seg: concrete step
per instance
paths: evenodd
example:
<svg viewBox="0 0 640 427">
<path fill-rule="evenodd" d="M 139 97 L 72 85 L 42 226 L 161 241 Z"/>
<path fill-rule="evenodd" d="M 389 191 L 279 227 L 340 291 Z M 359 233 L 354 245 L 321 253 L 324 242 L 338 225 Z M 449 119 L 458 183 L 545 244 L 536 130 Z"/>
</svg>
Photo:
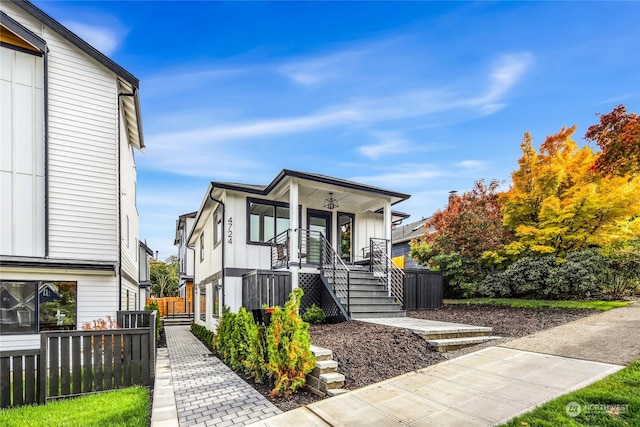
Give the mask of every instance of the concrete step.
<svg viewBox="0 0 640 427">
<path fill-rule="evenodd" d="M 163 326 L 172 326 L 185 325 L 189 325 L 193 322 L 192 318 L 162 318 Z"/>
<path fill-rule="evenodd" d="M 398 310 L 391 310 L 369 311 L 365 311 L 357 312 L 359 311 L 354 312 L 352 308 L 351 318 L 355 319 L 378 318 L 406 317 L 406 311 L 397 309 Z"/>
<path fill-rule="evenodd" d="M 349 289 L 350 293 L 363 293 L 367 292 L 375 294 L 380 294 L 380 295 L 384 294 L 388 295 L 388 291 L 382 286 L 378 285 L 355 285 L 351 284 Z"/>
<path fill-rule="evenodd" d="M 340 388 L 336 389 L 333 389 L 327 390 L 327 395 L 331 397 L 347 393 L 348 391 L 348 390 Z"/>
<path fill-rule="evenodd" d="M 373 311 L 401 311 L 401 305 L 397 304 L 392 301 L 379 301 L 367 303 L 356 303 L 352 300 L 349 308 L 352 313 L 356 312 Z"/>
<path fill-rule="evenodd" d="M 450 351 L 479 344 L 493 340 L 499 339 L 502 337 L 494 336 L 484 336 L 480 337 L 475 337 L 453 338 L 447 339 L 429 340 L 426 341 L 435 348 L 439 352 L 443 352 Z"/>
<path fill-rule="evenodd" d="M 384 290 L 369 290 L 351 289 L 348 295 L 352 298 L 364 298 L 368 297 L 379 298 L 388 298 L 388 292 Z"/>
<path fill-rule="evenodd" d="M 336 389 L 344 387 L 345 375 L 335 372 L 331 373 L 321 374 L 319 377 L 320 385 L 320 389 L 325 392 L 331 389 Z"/>
</svg>

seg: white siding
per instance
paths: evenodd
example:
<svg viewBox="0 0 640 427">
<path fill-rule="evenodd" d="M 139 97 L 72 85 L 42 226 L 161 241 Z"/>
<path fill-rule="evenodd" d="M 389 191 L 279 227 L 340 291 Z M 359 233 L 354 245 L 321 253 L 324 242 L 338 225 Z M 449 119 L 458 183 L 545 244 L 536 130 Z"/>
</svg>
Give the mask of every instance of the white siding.
<svg viewBox="0 0 640 427">
<path fill-rule="evenodd" d="M 0 47 L 0 96 L 2 100 L 0 120 L 1 135 L 0 168 L 1 191 L 0 198 L 0 231 L 2 235 L 0 246 L 0 252 L 5 255 L 30 256 L 44 256 L 44 79 L 43 75 L 44 65 L 41 57 Z"/>
<path fill-rule="evenodd" d="M 121 154 L 121 191 L 123 231 L 122 236 L 122 262 L 123 268 L 131 277 L 139 279 L 139 263 L 137 259 L 139 248 L 137 241 L 139 234 L 139 217 L 136 205 L 136 170 L 133 149 L 128 143 L 124 126 L 124 121 L 121 121 Z"/>
<path fill-rule="evenodd" d="M 49 142 L 50 256 L 75 259 L 116 260 L 117 256 L 117 121 L 117 81 L 115 75 L 84 53 L 46 27 L 41 36 L 47 40 L 49 50 Z"/>
</svg>

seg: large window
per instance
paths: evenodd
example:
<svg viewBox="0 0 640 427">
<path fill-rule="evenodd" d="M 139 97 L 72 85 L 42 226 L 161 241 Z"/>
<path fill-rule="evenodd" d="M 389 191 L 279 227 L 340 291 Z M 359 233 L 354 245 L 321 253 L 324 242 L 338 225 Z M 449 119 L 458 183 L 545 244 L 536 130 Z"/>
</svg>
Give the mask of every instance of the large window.
<svg viewBox="0 0 640 427">
<path fill-rule="evenodd" d="M 354 236 L 353 236 L 355 216 L 353 214 L 343 213 L 338 213 L 338 222 L 339 252 L 341 258 L 347 263 L 353 262 L 353 246 Z"/>
<path fill-rule="evenodd" d="M 285 231 L 290 228 L 289 213 L 289 207 L 285 204 L 265 201 L 249 200 L 248 204 L 249 218 L 249 224 L 248 239 L 250 243 L 265 243 L 277 235 Z"/>
<path fill-rule="evenodd" d="M 0 286 L 0 334 L 25 333 L 35 333 L 48 330 L 76 329 L 76 304 L 77 282 L 1 281 Z"/>
<path fill-rule="evenodd" d="M 206 319 L 206 286 L 202 284 L 199 288 L 199 316 L 200 320 L 205 321 Z"/>
</svg>

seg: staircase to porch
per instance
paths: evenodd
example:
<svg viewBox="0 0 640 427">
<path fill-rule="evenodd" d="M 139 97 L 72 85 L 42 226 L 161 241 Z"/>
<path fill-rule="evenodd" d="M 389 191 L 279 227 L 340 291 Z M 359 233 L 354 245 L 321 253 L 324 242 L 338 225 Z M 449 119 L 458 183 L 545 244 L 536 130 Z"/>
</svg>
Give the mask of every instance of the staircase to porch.
<svg viewBox="0 0 640 427">
<path fill-rule="evenodd" d="M 359 269 L 350 269 L 350 284 L 349 299 L 351 319 L 373 318 L 406 317 L 406 312 L 394 298 L 389 296 L 388 292 L 380 282 L 373 272 Z M 346 298 L 339 297 L 340 301 L 345 305 L 347 304 Z"/>
</svg>

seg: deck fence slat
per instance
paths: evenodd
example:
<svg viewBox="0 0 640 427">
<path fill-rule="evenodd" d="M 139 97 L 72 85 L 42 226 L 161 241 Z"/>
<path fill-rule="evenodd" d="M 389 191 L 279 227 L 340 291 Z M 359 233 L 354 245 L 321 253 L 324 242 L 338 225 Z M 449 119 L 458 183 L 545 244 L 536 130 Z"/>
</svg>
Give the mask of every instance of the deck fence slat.
<svg viewBox="0 0 640 427">
<path fill-rule="evenodd" d="M 61 351 L 60 364 L 61 388 L 61 395 L 69 395 L 70 393 L 71 374 L 70 359 L 70 336 L 60 336 L 60 347 Z"/>
<path fill-rule="evenodd" d="M 13 406 L 20 406 L 24 404 L 23 393 L 23 356 L 15 356 L 12 361 L 13 369 Z"/>
<path fill-rule="evenodd" d="M 10 369 L 11 361 L 11 356 L 2 356 L 0 359 L 0 407 L 2 408 L 11 407 L 11 391 L 10 393 L 11 375 Z"/>
<path fill-rule="evenodd" d="M 126 387 L 131 386 L 131 349 L 132 345 L 131 340 L 131 335 L 124 335 L 124 361 L 123 359 L 124 364 L 123 369 L 124 373 L 123 377 L 124 377 L 123 385 Z"/>
<path fill-rule="evenodd" d="M 114 388 L 120 388 L 122 384 L 123 358 L 122 337 L 123 336 L 119 336 L 114 342 L 114 385 L 113 383 Z"/>
<path fill-rule="evenodd" d="M 115 336 L 115 338 L 111 339 L 107 339 L 104 344 L 104 386 L 105 390 L 111 390 L 113 387 L 113 362 L 114 364 L 113 355 L 113 345 L 114 341 L 119 339 L 119 336 Z"/>
<path fill-rule="evenodd" d="M 57 336 L 50 336 L 48 342 L 49 378 L 49 397 L 55 397 L 60 395 L 59 386 L 59 353 L 60 349 L 59 344 L 59 340 Z"/>
<path fill-rule="evenodd" d="M 71 356 L 72 360 L 72 373 L 73 377 L 72 386 L 72 394 L 80 394 L 82 391 L 82 372 L 81 343 L 82 337 L 75 334 L 72 338 L 72 352 Z"/>
<path fill-rule="evenodd" d="M 92 348 L 92 344 L 93 336 L 87 335 L 82 337 L 83 359 L 82 372 L 83 370 L 83 393 L 88 393 L 93 391 L 92 386 L 92 353 L 91 355 Z"/>
<path fill-rule="evenodd" d="M 25 355 L 25 381 L 26 385 L 25 390 L 25 404 L 32 404 L 36 403 L 36 357 L 38 356 L 31 354 L 33 355 Z"/>
<path fill-rule="evenodd" d="M 103 341 L 112 339 L 110 335 L 94 335 L 93 358 L 94 387 L 93 390 L 96 391 L 103 391 L 102 381 L 103 377 L 102 365 L 103 345 Z"/>
<path fill-rule="evenodd" d="M 132 384 L 141 384 L 140 366 L 141 364 L 141 335 L 132 335 Z"/>
</svg>

